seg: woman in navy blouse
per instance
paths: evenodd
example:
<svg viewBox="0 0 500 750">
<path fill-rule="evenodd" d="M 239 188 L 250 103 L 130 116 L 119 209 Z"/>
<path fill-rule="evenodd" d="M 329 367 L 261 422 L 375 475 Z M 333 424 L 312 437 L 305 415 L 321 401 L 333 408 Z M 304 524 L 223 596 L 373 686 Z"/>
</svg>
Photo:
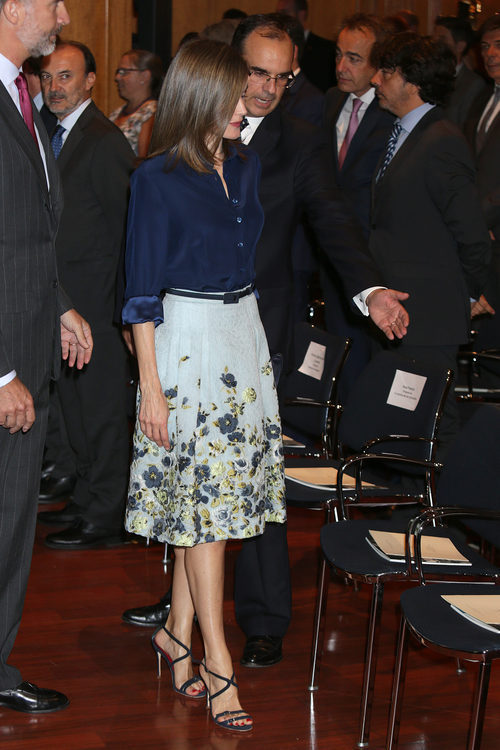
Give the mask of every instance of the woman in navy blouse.
<svg viewBox="0 0 500 750">
<path fill-rule="evenodd" d="M 237 52 L 222 43 L 203 40 L 182 47 L 169 68 L 160 97 L 149 157 L 133 175 L 128 227 L 126 264 L 127 282 L 122 321 L 132 324 L 140 376 L 138 408 L 126 520 L 127 530 L 175 545 L 175 561 L 171 608 L 167 623 L 152 636 L 160 673 L 162 658 L 167 662 L 175 691 L 192 698 L 209 697 L 212 718 L 219 727 L 239 732 L 252 730 L 252 717 L 241 709 L 231 657 L 226 645 L 223 624 L 224 549 L 227 540 L 248 538 L 262 533 L 266 522 L 285 521 L 284 489 L 280 423 L 269 353 L 253 292 L 255 248 L 264 220 L 257 192 L 260 168 L 257 156 L 239 143 L 240 122 L 245 114 L 244 95 L 249 71 Z M 196 610 L 205 648 L 199 676 L 194 674 L 191 656 L 191 630 Z"/>
</svg>

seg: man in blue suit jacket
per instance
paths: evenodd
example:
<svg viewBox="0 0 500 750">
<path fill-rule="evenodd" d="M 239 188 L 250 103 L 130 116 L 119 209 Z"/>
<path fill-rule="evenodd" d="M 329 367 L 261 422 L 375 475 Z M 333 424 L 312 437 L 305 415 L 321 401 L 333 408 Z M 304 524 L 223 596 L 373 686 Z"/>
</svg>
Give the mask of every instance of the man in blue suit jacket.
<svg viewBox="0 0 500 750">
<path fill-rule="evenodd" d="M 337 76 L 337 85 L 326 93 L 323 122 L 329 144 L 334 178 L 348 200 L 366 238 L 369 234 L 370 218 L 371 183 L 374 172 L 390 133 L 394 117 L 390 112 L 381 109 L 370 81 L 375 72 L 371 57 L 374 44 L 382 42 L 385 36 L 382 25 L 375 16 L 360 13 L 345 19 L 338 35 L 336 60 Z M 321 281 L 325 303 L 325 324 L 331 333 L 352 338 L 353 344 L 339 384 L 339 393 L 341 400 L 345 400 L 353 383 L 371 357 L 372 336 L 366 322 L 354 313 L 343 292 L 341 280 L 333 267 L 324 265 L 321 270 Z M 346 137 L 355 101 L 361 101 L 357 114 L 357 128 L 347 148 Z"/>
</svg>

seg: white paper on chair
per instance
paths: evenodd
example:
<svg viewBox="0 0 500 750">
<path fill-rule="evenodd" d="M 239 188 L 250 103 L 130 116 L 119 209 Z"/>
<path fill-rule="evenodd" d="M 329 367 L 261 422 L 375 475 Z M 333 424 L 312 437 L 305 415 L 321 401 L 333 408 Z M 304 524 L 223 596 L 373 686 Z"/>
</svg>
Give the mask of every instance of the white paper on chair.
<svg viewBox="0 0 500 750">
<path fill-rule="evenodd" d="M 302 364 L 298 371 L 305 375 L 321 380 L 324 370 L 326 351 L 326 346 L 320 344 L 316 342 L 311 341 L 309 345 Z"/>
<path fill-rule="evenodd" d="M 387 400 L 387 404 L 412 411 L 414 411 L 418 405 L 421 396 L 427 379 L 426 377 L 407 372 L 397 369 L 394 378 Z"/>
<path fill-rule="evenodd" d="M 500 633 L 500 595 L 442 595 L 441 598 L 448 602 L 455 611 L 475 624 L 493 632 Z"/>
</svg>

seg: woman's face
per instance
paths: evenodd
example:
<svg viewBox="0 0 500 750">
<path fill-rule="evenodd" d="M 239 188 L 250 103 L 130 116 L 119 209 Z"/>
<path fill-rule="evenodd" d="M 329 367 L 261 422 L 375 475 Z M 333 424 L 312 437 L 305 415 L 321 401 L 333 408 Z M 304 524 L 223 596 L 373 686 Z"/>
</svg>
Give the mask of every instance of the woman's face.
<svg viewBox="0 0 500 750">
<path fill-rule="evenodd" d="M 243 95 L 239 100 L 233 115 L 224 132 L 223 137 L 226 139 L 234 140 L 240 137 L 240 128 L 241 122 L 247 111 L 244 102 Z"/>
<path fill-rule="evenodd" d="M 120 60 L 115 76 L 118 92 L 121 98 L 127 101 L 146 97 L 149 92 L 148 80 L 150 72 L 138 69 L 135 59 L 131 56 L 124 55 Z"/>
</svg>

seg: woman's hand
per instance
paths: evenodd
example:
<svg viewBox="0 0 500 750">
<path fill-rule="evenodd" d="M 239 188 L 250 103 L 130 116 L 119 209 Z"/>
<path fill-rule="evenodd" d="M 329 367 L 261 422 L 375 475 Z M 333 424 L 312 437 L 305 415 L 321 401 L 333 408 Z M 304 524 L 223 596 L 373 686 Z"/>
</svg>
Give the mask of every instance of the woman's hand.
<svg viewBox="0 0 500 750">
<path fill-rule="evenodd" d="M 147 437 L 161 447 L 170 450 L 170 444 L 167 426 L 169 414 L 169 411 L 166 398 L 158 381 L 158 386 L 140 386 L 141 396 L 139 414 L 139 420 L 142 431 Z"/>
</svg>

